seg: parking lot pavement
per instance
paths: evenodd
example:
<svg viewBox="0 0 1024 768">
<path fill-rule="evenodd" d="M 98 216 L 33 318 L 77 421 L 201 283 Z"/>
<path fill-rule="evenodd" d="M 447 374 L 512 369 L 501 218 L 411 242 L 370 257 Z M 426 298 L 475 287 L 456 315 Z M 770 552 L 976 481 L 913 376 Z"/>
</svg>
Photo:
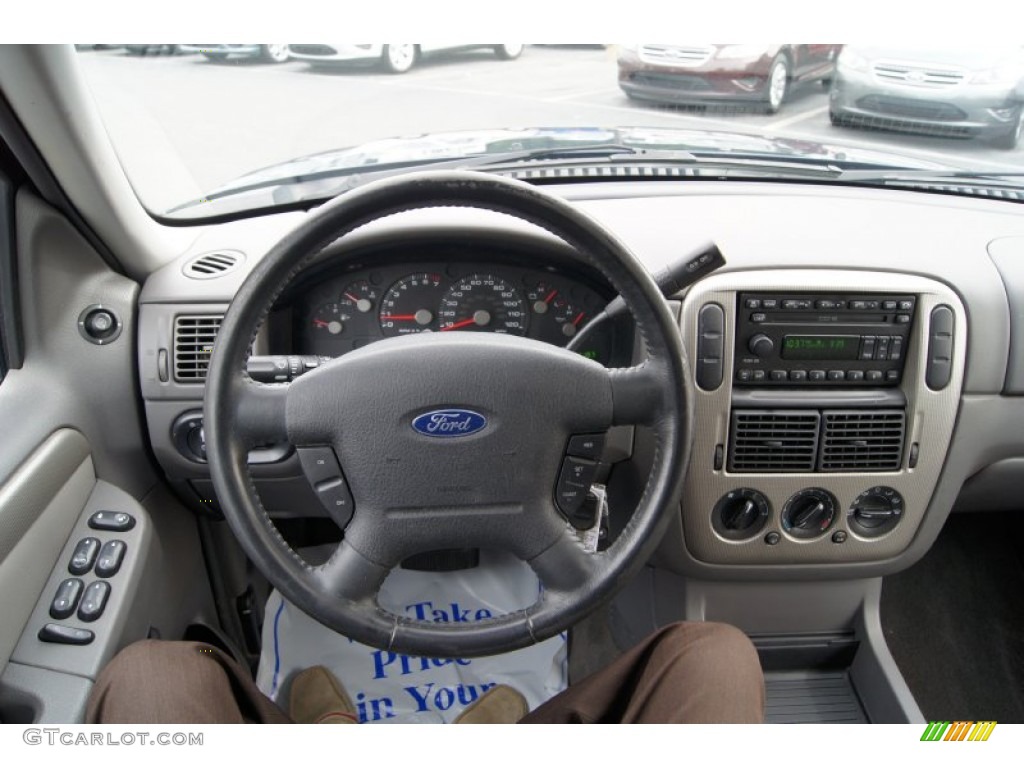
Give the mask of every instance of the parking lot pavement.
<svg viewBox="0 0 1024 768">
<path fill-rule="evenodd" d="M 433 132 L 499 127 L 626 125 L 767 133 L 811 141 L 908 152 L 942 163 L 981 169 L 1024 170 L 1024 150 L 1005 152 L 983 142 L 915 136 L 833 127 L 828 121 L 827 94 L 816 82 L 794 88 L 778 115 L 741 107 L 701 108 L 664 107 L 631 101 L 618 89 L 614 50 L 528 46 L 520 60 L 499 61 L 487 50 L 437 55 L 420 62 L 411 72 L 398 76 L 355 66 L 316 68 L 297 60 L 276 66 L 248 60 L 208 61 L 201 56 L 130 56 L 120 49 L 80 52 L 80 59 L 109 131 L 132 180 L 148 207 L 160 211 L 252 170 L 295 157 L 393 136 L 410 136 Z"/>
</svg>

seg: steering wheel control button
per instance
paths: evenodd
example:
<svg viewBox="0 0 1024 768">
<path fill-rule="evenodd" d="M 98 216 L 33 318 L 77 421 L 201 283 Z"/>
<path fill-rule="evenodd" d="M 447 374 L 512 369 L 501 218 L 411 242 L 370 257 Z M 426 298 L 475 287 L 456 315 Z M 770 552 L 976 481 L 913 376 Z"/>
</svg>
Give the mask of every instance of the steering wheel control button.
<svg viewBox="0 0 1024 768">
<path fill-rule="evenodd" d="M 100 618 L 103 612 L 110 595 L 111 589 L 110 584 L 105 581 L 93 581 L 86 589 L 77 613 L 79 620 L 86 622 L 93 622 Z"/>
<path fill-rule="evenodd" d="M 314 488 L 321 503 L 338 525 L 343 528 L 351 519 L 354 509 L 354 502 L 346 482 L 343 477 L 337 477 L 315 485 Z"/>
<path fill-rule="evenodd" d="M 832 494 L 822 488 L 808 488 L 797 492 L 786 503 L 782 511 L 782 526 L 785 532 L 796 539 L 810 539 L 819 537 L 831 527 L 836 515 L 837 504 Z"/>
<path fill-rule="evenodd" d="M 556 501 L 559 508 L 566 516 L 572 518 L 580 511 L 597 471 L 597 462 L 570 456 L 564 459 L 561 469 L 556 490 Z"/>
<path fill-rule="evenodd" d="M 95 636 L 93 632 L 85 629 L 48 623 L 39 632 L 37 636 L 41 642 L 74 645 L 87 645 L 92 642 Z"/>
<path fill-rule="evenodd" d="M 715 531 L 724 538 L 733 541 L 739 541 L 749 539 L 759 534 L 766 524 L 770 514 L 770 505 L 762 493 L 750 488 L 741 488 L 729 492 L 718 501 L 712 512 L 712 524 Z"/>
<path fill-rule="evenodd" d="M 49 613 L 52 618 L 60 620 L 65 619 L 73 614 L 82 594 L 83 582 L 76 578 L 70 578 L 61 582 L 51 603 Z"/>
<path fill-rule="evenodd" d="M 605 440 L 605 434 L 585 434 L 581 435 L 574 435 L 570 438 L 566 452 L 568 456 L 594 460 L 598 460 L 602 453 Z"/>
<path fill-rule="evenodd" d="M 341 471 L 340 466 L 331 447 L 321 446 L 319 447 L 299 447 L 297 451 L 305 475 L 314 487 L 328 480 L 335 480 L 341 478 Z"/>
<path fill-rule="evenodd" d="M 123 561 L 127 548 L 126 542 L 119 540 L 112 540 L 104 544 L 97 560 L 95 571 L 96 575 L 102 578 L 108 578 L 116 574 L 119 570 Z"/>
<path fill-rule="evenodd" d="M 88 537 L 79 541 L 76 545 L 70 561 L 68 565 L 68 571 L 75 576 L 80 576 L 89 572 L 92 568 L 100 551 L 101 542 L 97 539 L 92 537 Z"/>
<path fill-rule="evenodd" d="M 952 310 L 947 306 L 941 305 L 934 308 L 931 315 L 926 368 L 926 382 L 928 387 L 933 390 L 943 390 L 950 381 L 952 370 L 954 320 Z"/>
<path fill-rule="evenodd" d="M 101 510 L 94 513 L 88 520 L 88 526 L 95 530 L 99 530 L 115 532 L 125 532 L 131 530 L 135 525 L 136 521 L 134 517 L 128 513 L 105 510 Z"/>
<path fill-rule="evenodd" d="M 850 529 L 862 537 L 871 538 L 880 536 L 894 529 L 902 519 L 905 507 L 903 498 L 895 489 L 885 486 L 876 486 L 860 494 L 853 502 L 848 512 L 847 519 Z"/>
</svg>

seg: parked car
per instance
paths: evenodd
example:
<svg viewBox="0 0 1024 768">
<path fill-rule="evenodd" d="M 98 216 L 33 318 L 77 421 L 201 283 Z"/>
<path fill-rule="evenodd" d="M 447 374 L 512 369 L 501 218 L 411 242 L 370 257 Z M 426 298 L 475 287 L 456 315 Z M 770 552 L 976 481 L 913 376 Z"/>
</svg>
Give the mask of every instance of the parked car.
<svg viewBox="0 0 1024 768">
<path fill-rule="evenodd" d="M 224 61 L 230 56 L 237 56 L 249 58 L 257 58 L 272 63 L 282 63 L 290 59 L 289 48 L 288 44 L 184 44 L 180 46 L 182 52 L 195 53 L 200 53 L 211 61 Z"/>
<path fill-rule="evenodd" d="M 794 83 L 818 80 L 827 83 L 833 72 L 835 58 L 841 46 L 826 44 L 768 44 L 764 45 L 732 44 L 620 44 L 618 57 L 619 85 L 629 98 L 673 104 L 702 105 L 735 102 L 753 103 L 764 107 L 768 113 L 777 113 Z"/>
<path fill-rule="evenodd" d="M 509 60 L 519 58 L 524 48 L 524 44 L 460 44 L 456 45 L 406 44 L 345 44 L 294 44 L 290 46 L 292 57 L 314 63 L 361 63 L 378 64 L 387 71 L 398 74 L 409 71 L 423 56 L 438 52 L 484 48 L 491 48 L 499 59 Z"/>
<path fill-rule="evenodd" d="M 958 137 L 982 137 L 1005 149 L 1015 149 L 1024 133 L 1024 46 L 956 49 L 886 48 L 847 46 L 840 55 L 830 95 L 829 116 L 834 125 L 855 124 L 898 131 Z"/>
</svg>

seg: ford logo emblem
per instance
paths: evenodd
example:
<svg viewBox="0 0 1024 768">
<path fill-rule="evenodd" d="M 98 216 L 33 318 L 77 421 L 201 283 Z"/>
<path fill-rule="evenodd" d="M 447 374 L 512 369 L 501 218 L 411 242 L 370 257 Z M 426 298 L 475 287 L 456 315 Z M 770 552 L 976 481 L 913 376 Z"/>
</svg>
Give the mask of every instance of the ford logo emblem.
<svg viewBox="0 0 1024 768">
<path fill-rule="evenodd" d="M 482 415 L 473 411 L 453 408 L 427 412 L 416 417 L 412 422 L 413 429 L 420 434 L 430 437 L 450 438 L 467 436 L 483 430 L 487 424 L 487 419 Z"/>
</svg>

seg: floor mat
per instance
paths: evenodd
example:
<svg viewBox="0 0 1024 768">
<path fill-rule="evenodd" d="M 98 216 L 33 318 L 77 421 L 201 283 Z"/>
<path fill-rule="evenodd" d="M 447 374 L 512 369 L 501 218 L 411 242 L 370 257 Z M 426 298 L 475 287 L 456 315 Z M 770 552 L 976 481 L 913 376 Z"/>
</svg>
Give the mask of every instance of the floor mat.
<svg viewBox="0 0 1024 768">
<path fill-rule="evenodd" d="M 886 578 L 883 584 L 881 617 L 887 643 L 924 716 L 930 720 L 992 720 L 1019 723 L 1024 721 L 1024 518 L 1004 513 L 952 515 L 931 550 L 921 561 L 906 571 Z"/>
</svg>

